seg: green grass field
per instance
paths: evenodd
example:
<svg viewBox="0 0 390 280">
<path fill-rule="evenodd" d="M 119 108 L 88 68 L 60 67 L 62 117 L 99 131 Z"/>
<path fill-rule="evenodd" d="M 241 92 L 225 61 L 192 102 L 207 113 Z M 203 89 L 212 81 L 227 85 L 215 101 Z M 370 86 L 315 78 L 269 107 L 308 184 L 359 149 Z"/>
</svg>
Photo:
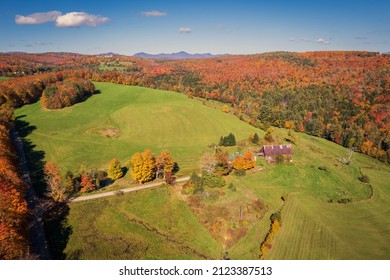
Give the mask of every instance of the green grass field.
<svg viewBox="0 0 390 280">
<path fill-rule="evenodd" d="M 279 210 L 283 205 L 282 196 L 288 195 L 287 201 L 282 210 L 282 226 L 275 239 L 272 248 L 264 258 L 269 259 L 388 259 L 390 255 L 390 208 L 389 204 L 390 196 L 390 167 L 364 155 L 355 153 L 351 165 L 345 165 L 336 160 L 338 156 L 342 156 L 346 153 L 346 149 L 328 141 L 299 133 L 299 143 L 294 150 L 294 162 L 278 166 L 265 164 L 265 171 L 249 175 L 243 178 L 232 180 L 240 189 L 253 192 L 270 207 L 268 215 Z M 230 249 L 230 255 L 238 259 L 249 259 L 256 258 L 259 253 L 259 247 L 255 240 L 263 240 L 269 228 L 269 221 L 263 220 L 255 224 L 251 232 Z M 362 173 L 370 177 L 372 189 L 369 185 L 361 183 L 358 178 Z M 353 203 L 329 203 L 330 198 L 334 201 L 343 199 L 350 199 Z M 287 132 L 283 130 L 277 130 L 280 137 Z M 318 170 L 321 165 L 327 167 L 327 171 Z"/>
<path fill-rule="evenodd" d="M 225 178 L 228 184 L 232 182 L 238 191 L 234 192 L 225 187 L 219 190 L 224 193 L 215 200 L 204 200 L 199 209 L 194 209 L 180 194 L 177 188 L 165 187 L 118 196 L 71 204 L 67 224 L 72 230 L 64 252 L 68 259 L 220 259 L 227 250 L 231 259 L 259 259 L 260 245 L 269 230 L 271 214 L 281 210 L 282 224 L 265 259 L 390 259 L 390 167 L 365 155 L 354 153 L 351 164 L 342 164 L 337 158 L 347 154 L 347 149 L 323 139 L 297 133 L 297 144 L 293 145 L 294 159 L 293 163 L 269 164 L 259 157 L 257 165 L 263 169 L 256 172 L 249 172 L 243 177 L 229 176 Z M 17 110 L 17 116 L 36 128 L 28 137 L 39 151 L 45 151 L 46 160 L 56 161 L 63 169 L 77 170 L 82 162 L 91 168 L 104 168 L 113 156 L 125 161 L 135 152 L 148 148 L 157 153 L 165 148 L 171 150 L 181 169 L 179 174 L 185 174 L 198 169 L 199 156 L 210 149 L 206 145 L 217 142 L 220 136 L 233 132 L 237 139 L 246 139 L 251 132 L 257 132 L 262 139 L 264 133 L 219 110 L 206 107 L 199 102 L 176 93 L 103 83 L 96 83 L 97 89 L 102 91 L 85 102 L 63 110 L 51 111 L 42 110 L 39 102 Z M 251 205 L 257 198 L 266 206 L 257 217 L 253 211 L 243 215 L 243 220 L 237 221 L 241 207 Z M 245 235 L 229 243 L 228 234 L 238 228 L 238 222 L 246 225 Z M 275 136 L 281 144 L 287 136 L 287 130 L 275 128 Z M 207 220 L 221 222 L 218 235 L 210 232 L 210 224 Z M 370 176 L 370 185 L 362 183 L 358 179 L 362 174 Z M 105 136 L 114 131 L 112 139 Z M 337 203 L 347 199 L 350 203 Z M 288 196 L 284 203 L 281 196 Z"/>
<path fill-rule="evenodd" d="M 108 71 L 122 71 L 126 69 L 126 67 L 124 66 L 108 66 L 103 63 L 102 62 L 99 66 L 99 70 Z"/>
<path fill-rule="evenodd" d="M 262 132 L 240 121 L 234 115 L 223 113 L 219 110 L 206 107 L 197 101 L 178 93 L 106 83 L 95 83 L 96 87 L 101 93 L 93 96 L 86 101 L 64 109 L 50 111 L 42 109 L 40 102 L 17 109 L 16 114 L 19 118 L 35 128 L 27 138 L 36 145 L 35 150 L 45 151 L 45 161 L 53 161 L 59 164 L 64 173 L 68 170 L 77 172 L 81 164 L 85 164 L 89 168 L 106 168 L 113 157 L 119 158 L 124 164 L 134 153 L 142 151 L 146 148 L 151 149 L 153 153 L 158 154 L 164 149 L 168 149 L 176 160 L 180 169 L 178 175 L 184 175 L 199 169 L 198 164 L 199 158 L 211 143 L 218 143 L 220 136 L 233 132 L 238 140 L 248 138 L 249 134 L 256 132 L 262 136 Z M 111 130 L 115 130 L 116 134 L 109 138 L 106 133 Z"/>
<path fill-rule="evenodd" d="M 106 199 L 88 202 L 72 204 L 68 223 L 73 226 L 73 233 L 64 252 L 68 259 L 218 259 L 222 257 L 223 251 L 221 247 L 202 226 L 185 203 L 178 199 L 170 188 L 162 188 L 154 190 L 144 191 L 136 194 L 114 197 Z M 91 208 L 96 209 L 91 212 Z"/>
</svg>

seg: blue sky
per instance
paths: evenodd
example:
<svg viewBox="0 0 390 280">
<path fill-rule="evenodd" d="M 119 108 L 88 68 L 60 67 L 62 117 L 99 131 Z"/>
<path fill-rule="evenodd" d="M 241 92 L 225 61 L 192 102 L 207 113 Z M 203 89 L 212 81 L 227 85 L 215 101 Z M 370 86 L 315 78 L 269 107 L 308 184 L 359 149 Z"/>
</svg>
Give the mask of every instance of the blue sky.
<svg viewBox="0 0 390 280">
<path fill-rule="evenodd" d="M 0 52 L 13 51 L 39 52 L 60 51 L 94 54 L 112 51 L 121 54 L 130 55 L 142 51 L 152 53 L 186 51 L 192 53 L 220 53 L 243 54 L 277 51 L 360 50 L 386 52 L 390 51 L 390 1 L 373 0 L 369 1 L 314 1 L 288 1 L 280 0 L 202 1 L 126 1 L 112 0 L 108 1 L 54 0 L 31 1 L 13 0 L 2 3 L 0 11 Z"/>
</svg>

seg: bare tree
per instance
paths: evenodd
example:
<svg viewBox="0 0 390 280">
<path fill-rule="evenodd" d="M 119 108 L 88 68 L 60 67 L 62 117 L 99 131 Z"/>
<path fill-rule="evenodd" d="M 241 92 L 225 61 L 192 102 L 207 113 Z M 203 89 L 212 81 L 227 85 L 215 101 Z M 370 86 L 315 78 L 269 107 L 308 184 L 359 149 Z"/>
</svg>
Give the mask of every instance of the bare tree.
<svg viewBox="0 0 390 280">
<path fill-rule="evenodd" d="M 200 165 L 202 170 L 208 172 L 208 173 L 212 173 L 215 172 L 215 169 L 217 165 L 217 161 L 214 155 L 210 154 L 211 153 L 207 153 L 203 155 L 202 156 L 200 159 Z"/>
</svg>

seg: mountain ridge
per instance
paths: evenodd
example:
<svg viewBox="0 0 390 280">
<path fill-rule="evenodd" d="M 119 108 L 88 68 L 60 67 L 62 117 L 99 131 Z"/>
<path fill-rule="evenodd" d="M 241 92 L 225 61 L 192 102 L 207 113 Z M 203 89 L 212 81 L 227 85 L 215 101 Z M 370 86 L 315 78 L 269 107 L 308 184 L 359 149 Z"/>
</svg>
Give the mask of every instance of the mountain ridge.
<svg viewBox="0 0 390 280">
<path fill-rule="evenodd" d="M 133 55 L 135 57 L 145 58 L 150 59 L 161 59 L 174 60 L 178 60 L 196 58 L 212 58 L 222 56 L 226 56 L 230 54 L 216 54 L 216 55 L 209 53 L 199 53 L 191 54 L 184 51 L 179 51 L 181 52 L 171 53 L 167 53 L 151 54 L 143 52 L 140 52 Z"/>
</svg>

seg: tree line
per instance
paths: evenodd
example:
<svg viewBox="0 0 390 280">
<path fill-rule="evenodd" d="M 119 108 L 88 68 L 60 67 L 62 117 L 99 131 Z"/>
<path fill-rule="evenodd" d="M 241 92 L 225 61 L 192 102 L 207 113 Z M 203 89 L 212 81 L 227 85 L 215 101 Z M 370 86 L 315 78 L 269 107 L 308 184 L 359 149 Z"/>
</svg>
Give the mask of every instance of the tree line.
<svg viewBox="0 0 390 280">
<path fill-rule="evenodd" d="M 50 197 L 55 201 L 59 202 L 63 202 L 69 197 L 79 192 L 84 193 L 90 192 L 98 189 L 103 186 L 110 184 L 124 176 L 127 171 L 131 170 L 130 174 L 136 183 L 143 183 L 151 181 L 157 178 L 162 179 L 169 184 L 174 183 L 175 178 L 173 174 L 177 168 L 177 164 L 168 150 L 164 150 L 156 157 L 148 148 L 142 152 L 135 153 L 123 166 L 118 158 L 113 158 L 109 163 L 108 170 L 89 170 L 84 164 L 80 168 L 79 174 L 75 174 L 68 170 L 65 175 L 65 181 L 62 177 L 62 172 L 58 165 L 52 162 L 46 163 L 44 167 L 44 178 L 47 186 L 46 195 Z"/>
</svg>

